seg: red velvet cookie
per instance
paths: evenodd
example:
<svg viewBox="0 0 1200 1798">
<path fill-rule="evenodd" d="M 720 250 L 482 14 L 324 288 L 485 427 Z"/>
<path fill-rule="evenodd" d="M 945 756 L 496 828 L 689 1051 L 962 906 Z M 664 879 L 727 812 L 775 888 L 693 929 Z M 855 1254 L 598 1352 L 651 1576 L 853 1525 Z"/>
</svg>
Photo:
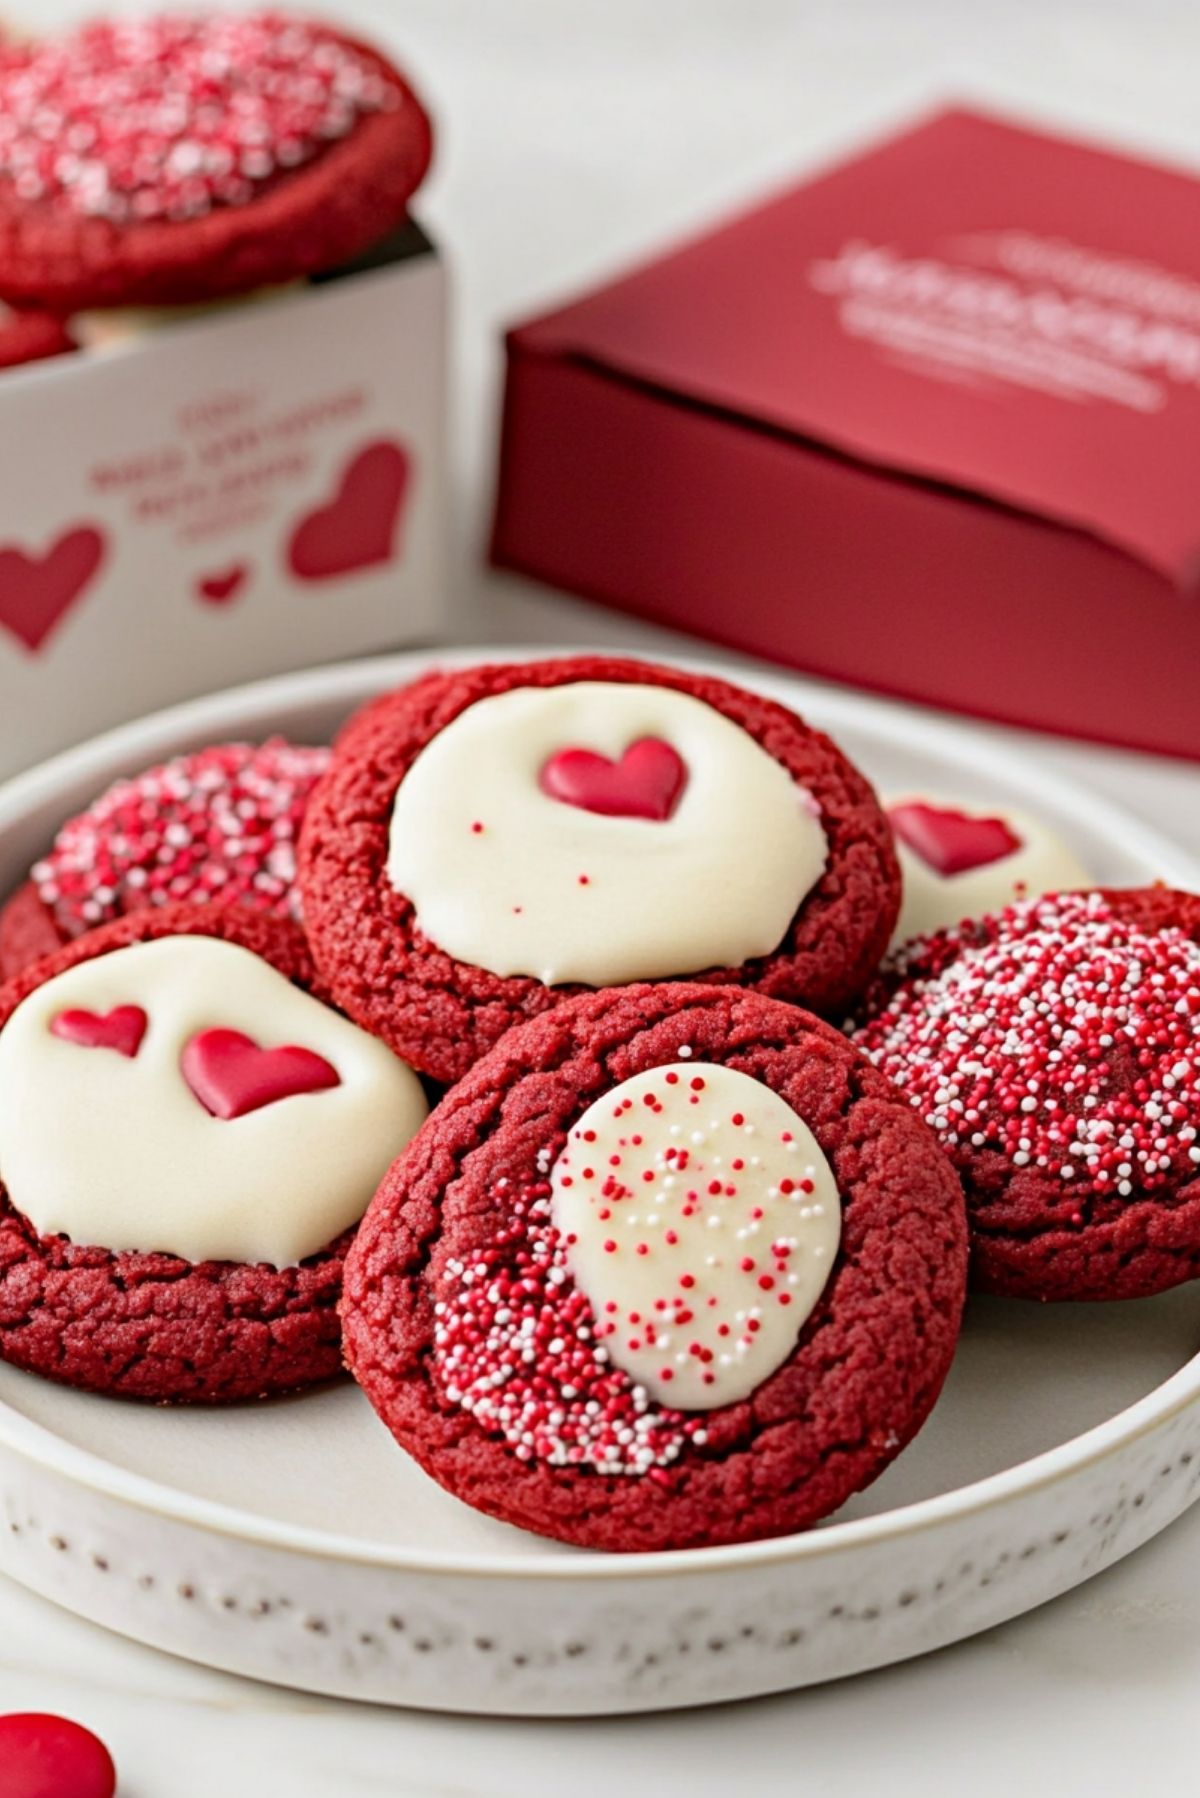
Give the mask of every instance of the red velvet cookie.
<svg viewBox="0 0 1200 1798">
<path fill-rule="evenodd" d="M 241 908 L 192 905 L 139 911 L 62 948 L 0 989 L 0 1359 L 70 1386 L 152 1401 L 231 1401 L 291 1390 L 331 1377 L 341 1368 L 337 1305 L 344 1254 L 378 1177 L 427 1109 L 414 1075 L 326 1005 L 299 926 Z"/>
<path fill-rule="evenodd" d="M 429 162 L 430 122 L 406 81 L 379 52 L 315 21 L 267 11 L 246 15 L 213 11 L 87 24 L 60 36 L 0 47 L 0 297 L 57 310 L 195 301 L 287 281 L 330 268 L 356 255 L 400 222 Z"/>
<path fill-rule="evenodd" d="M 932 1126 L 964 1182 L 971 1228 L 973 1284 L 981 1290 L 1045 1300 L 1130 1298 L 1162 1291 L 1200 1272 L 1200 898 L 1162 888 L 1050 896 L 909 944 L 886 968 L 853 1038 Z"/>
<path fill-rule="evenodd" d="M 0 910 L 0 978 L 7 978 L 37 958 L 103 923 L 148 906 L 180 902 L 232 902 L 279 916 L 300 917 L 295 885 L 295 843 L 309 794 L 328 764 L 329 750 L 296 746 L 276 737 L 261 745 L 239 743 L 220 745 L 182 756 L 117 783 L 61 828 L 49 853 L 33 867 L 30 878 Z"/>
<path fill-rule="evenodd" d="M 436 672 L 367 706 L 339 737 L 330 772 L 315 792 L 302 836 L 299 877 L 313 952 L 341 1007 L 420 1069 L 443 1083 L 458 1077 L 511 1026 L 580 990 L 676 976 L 742 985 L 825 1012 L 840 1012 L 875 970 L 897 916 L 900 880 L 889 827 L 866 780 L 830 741 L 779 704 L 720 680 L 630 660 L 584 657 Z"/>
<path fill-rule="evenodd" d="M 808 1527 L 873 1479 L 917 1431 L 939 1392 L 955 1348 L 965 1285 L 966 1231 L 960 1185 L 932 1135 L 884 1078 L 833 1029 L 800 1010 L 739 989 L 680 982 L 580 995 L 514 1030 L 445 1098 L 385 1178 L 347 1259 L 343 1318 L 348 1364 L 395 1438 L 451 1493 L 504 1521 L 587 1547 L 650 1551 L 756 1538 Z"/>
<path fill-rule="evenodd" d="M 33 311 L 12 311 L 0 307 L 0 371 L 74 351 L 76 346 L 63 321 L 52 314 Z"/>
</svg>

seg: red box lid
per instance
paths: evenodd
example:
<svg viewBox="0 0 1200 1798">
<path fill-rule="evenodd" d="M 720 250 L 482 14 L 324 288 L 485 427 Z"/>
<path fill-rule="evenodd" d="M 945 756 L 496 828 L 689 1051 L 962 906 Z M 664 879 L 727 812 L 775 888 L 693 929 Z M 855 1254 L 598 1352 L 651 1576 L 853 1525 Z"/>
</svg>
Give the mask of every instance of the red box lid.
<svg viewBox="0 0 1200 1798">
<path fill-rule="evenodd" d="M 1181 587 L 1200 579 L 1200 181 L 1174 171 L 958 109 L 946 111 L 718 230 L 511 335 L 515 351 L 579 358 L 622 376 L 896 471 L 951 485 L 1092 533 L 1129 552 Z"/>
</svg>

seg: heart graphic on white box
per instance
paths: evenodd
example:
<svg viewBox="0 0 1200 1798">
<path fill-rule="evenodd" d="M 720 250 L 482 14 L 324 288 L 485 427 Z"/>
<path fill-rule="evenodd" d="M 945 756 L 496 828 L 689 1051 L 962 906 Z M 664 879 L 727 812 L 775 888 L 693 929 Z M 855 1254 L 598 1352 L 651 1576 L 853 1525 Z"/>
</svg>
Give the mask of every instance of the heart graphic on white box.
<svg viewBox="0 0 1200 1798">
<path fill-rule="evenodd" d="M 75 603 L 81 599 L 102 564 L 106 548 L 105 536 L 96 525 L 85 523 L 67 527 L 40 556 L 15 543 L 0 545 L 0 623 L 29 650 L 36 654 Z"/>
</svg>

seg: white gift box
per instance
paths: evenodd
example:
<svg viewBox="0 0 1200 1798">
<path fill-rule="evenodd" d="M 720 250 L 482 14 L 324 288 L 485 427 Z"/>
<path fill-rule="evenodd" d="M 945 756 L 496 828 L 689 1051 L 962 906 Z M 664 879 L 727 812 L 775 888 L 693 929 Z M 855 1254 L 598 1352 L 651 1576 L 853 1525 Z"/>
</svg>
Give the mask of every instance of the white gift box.
<svg viewBox="0 0 1200 1798">
<path fill-rule="evenodd" d="M 445 278 L 438 254 L 417 226 L 411 226 L 361 266 L 253 301 L 212 308 L 87 350 L 0 373 L 0 775 L 107 727 L 173 701 L 248 679 L 421 640 L 443 627 Z"/>
</svg>

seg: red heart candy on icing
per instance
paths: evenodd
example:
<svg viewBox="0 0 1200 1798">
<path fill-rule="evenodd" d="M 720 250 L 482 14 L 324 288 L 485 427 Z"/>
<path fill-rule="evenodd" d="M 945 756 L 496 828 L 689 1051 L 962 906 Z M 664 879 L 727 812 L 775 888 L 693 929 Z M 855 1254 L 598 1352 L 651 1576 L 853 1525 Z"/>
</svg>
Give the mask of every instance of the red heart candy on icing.
<svg viewBox="0 0 1200 1798">
<path fill-rule="evenodd" d="M 116 1786 L 116 1771 L 110 1755 L 100 1740 L 82 1725 L 48 1713 L 11 1713 L 0 1717 L 0 1793 L 5 1798 L 113 1798 Z"/>
<path fill-rule="evenodd" d="M 542 791 L 555 800 L 601 815 L 635 817 L 656 821 L 668 820 L 676 808 L 687 781 L 687 769 L 681 757 L 668 743 L 656 738 L 643 738 L 631 745 L 617 762 L 587 749 L 570 748 L 559 751 L 544 764 L 538 780 Z"/>
<path fill-rule="evenodd" d="M 51 1034 L 80 1046 L 111 1049 L 128 1058 L 136 1057 L 148 1025 L 147 1013 L 137 1005 L 121 1005 L 104 1014 L 98 1014 L 82 1009 L 69 1009 L 55 1016 L 50 1023 Z"/>
<path fill-rule="evenodd" d="M 220 1120 L 232 1120 L 286 1098 L 332 1088 L 341 1084 L 337 1071 L 325 1058 L 307 1048 L 291 1045 L 266 1050 L 240 1031 L 216 1028 L 197 1033 L 184 1048 L 180 1066 L 187 1084 L 204 1108 Z"/>
<path fill-rule="evenodd" d="M 891 808 L 888 815 L 895 833 L 908 848 L 940 876 L 948 877 L 1001 860 L 1022 847 L 1022 841 L 1002 818 L 994 817 L 973 817 L 956 810 L 940 808 L 923 802 L 911 802 Z"/>
</svg>

